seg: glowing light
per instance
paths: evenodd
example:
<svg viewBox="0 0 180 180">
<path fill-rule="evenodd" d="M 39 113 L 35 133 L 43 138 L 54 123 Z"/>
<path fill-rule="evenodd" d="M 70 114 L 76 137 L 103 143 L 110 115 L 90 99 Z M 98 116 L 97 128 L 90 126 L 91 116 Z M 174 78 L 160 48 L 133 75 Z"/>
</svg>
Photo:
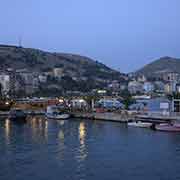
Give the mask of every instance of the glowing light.
<svg viewBox="0 0 180 180">
<path fill-rule="evenodd" d="M 98 90 L 98 93 L 103 94 L 104 94 L 108 91 L 104 90 Z"/>
<path fill-rule="evenodd" d="M 10 121 L 11 120 L 7 119 L 5 121 L 5 132 L 7 144 L 9 144 L 9 140 L 10 130 Z"/>
<path fill-rule="evenodd" d="M 82 99 L 79 100 L 80 103 L 84 103 L 85 101 Z"/>
<path fill-rule="evenodd" d="M 48 121 L 45 121 L 45 129 L 49 128 L 48 127 Z"/>
<path fill-rule="evenodd" d="M 80 162 L 85 160 L 88 154 L 86 147 L 85 141 L 86 133 L 85 123 L 83 122 L 81 122 L 79 128 L 79 138 L 80 142 L 79 153 L 77 156 L 77 160 Z"/>
<path fill-rule="evenodd" d="M 9 105 L 9 102 L 5 102 L 5 105 Z"/>
<path fill-rule="evenodd" d="M 46 119 L 45 124 L 45 129 L 44 129 L 46 141 L 48 138 L 48 121 Z"/>
<path fill-rule="evenodd" d="M 59 103 L 63 103 L 65 101 L 63 99 L 59 99 Z"/>
</svg>

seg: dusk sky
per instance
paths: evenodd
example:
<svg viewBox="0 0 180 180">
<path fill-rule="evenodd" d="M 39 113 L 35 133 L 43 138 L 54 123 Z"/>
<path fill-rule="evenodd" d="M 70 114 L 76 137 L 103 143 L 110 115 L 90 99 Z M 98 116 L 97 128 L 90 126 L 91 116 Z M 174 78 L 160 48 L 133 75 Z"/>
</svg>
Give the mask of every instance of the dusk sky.
<svg viewBox="0 0 180 180">
<path fill-rule="evenodd" d="M 43 50 L 81 54 L 90 57 L 118 70 L 125 72 L 133 71 L 154 60 L 162 56 L 167 56 L 180 57 L 180 0 L 1 0 L 0 11 L 0 44 L 18 44 L 18 38 L 22 37 L 23 46 L 26 47 L 38 48 Z"/>
</svg>

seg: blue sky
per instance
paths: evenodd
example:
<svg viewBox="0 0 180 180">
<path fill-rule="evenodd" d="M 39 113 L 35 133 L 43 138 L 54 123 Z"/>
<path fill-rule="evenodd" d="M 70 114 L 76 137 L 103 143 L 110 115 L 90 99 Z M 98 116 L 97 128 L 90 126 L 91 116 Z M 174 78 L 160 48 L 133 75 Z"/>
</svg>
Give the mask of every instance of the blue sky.
<svg viewBox="0 0 180 180">
<path fill-rule="evenodd" d="M 128 72 L 133 71 L 159 57 L 166 56 L 180 57 L 180 1 L 178 0 L 27 0 L 1 0 L 0 11 L 0 44 L 12 44 L 14 45 L 18 43 L 18 39 L 21 35 L 24 47 L 31 47 L 51 51 L 75 53 L 88 56 L 95 59 L 123 72 Z"/>
</svg>

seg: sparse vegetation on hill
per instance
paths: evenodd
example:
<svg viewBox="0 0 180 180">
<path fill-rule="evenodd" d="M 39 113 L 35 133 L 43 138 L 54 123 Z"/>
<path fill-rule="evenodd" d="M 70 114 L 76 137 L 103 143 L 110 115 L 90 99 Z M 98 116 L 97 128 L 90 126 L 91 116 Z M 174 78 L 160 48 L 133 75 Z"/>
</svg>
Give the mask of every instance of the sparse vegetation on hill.
<svg viewBox="0 0 180 180">
<path fill-rule="evenodd" d="M 7 68 L 21 69 L 25 68 L 31 71 L 39 72 L 51 70 L 56 67 L 58 67 L 63 68 L 65 72 L 70 71 L 72 75 L 73 74 L 77 76 L 85 76 L 93 78 L 99 78 L 106 79 L 119 78 L 122 74 L 118 72 L 97 61 L 95 61 L 87 57 L 78 55 L 61 53 L 54 53 L 46 52 L 39 50 L 35 49 L 25 48 L 13 46 L 0 45 L 0 70 L 3 70 Z"/>
<path fill-rule="evenodd" d="M 169 57 L 163 57 L 159 59 L 154 61 L 151 63 L 146 65 L 142 68 L 140 70 L 136 71 L 136 74 L 142 74 L 148 77 L 157 76 L 160 74 L 168 72 L 175 72 L 180 73 L 180 59 Z"/>
</svg>

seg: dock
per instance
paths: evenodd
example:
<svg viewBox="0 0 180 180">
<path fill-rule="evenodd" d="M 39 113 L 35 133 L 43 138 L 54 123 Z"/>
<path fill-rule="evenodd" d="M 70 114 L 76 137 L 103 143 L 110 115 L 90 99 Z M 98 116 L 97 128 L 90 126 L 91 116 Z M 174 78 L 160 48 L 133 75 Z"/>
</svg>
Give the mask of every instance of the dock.
<svg viewBox="0 0 180 180">
<path fill-rule="evenodd" d="M 93 120 L 110 121 L 122 123 L 127 123 L 131 121 L 137 121 L 148 122 L 156 124 L 165 123 L 169 123 L 173 121 L 179 121 L 180 123 L 180 116 L 170 115 L 171 116 L 157 115 L 149 115 L 133 113 L 134 112 L 122 111 L 121 113 L 115 112 L 105 112 L 101 113 L 97 112 L 84 112 L 78 111 L 80 112 L 70 112 L 73 118 L 77 118 Z M 32 116 L 41 115 L 45 115 L 45 110 L 26 110 L 24 111 L 27 115 Z M 9 111 L 0 111 L 0 116 L 1 118 L 5 118 L 9 116 Z"/>
<path fill-rule="evenodd" d="M 132 121 L 137 121 L 148 122 L 157 124 L 164 123 L 169 123 L 173 121 L 179 121 L 180 123 L 180 116 L 172 116 L 154 115 L 143 115 L 133 114 L 127 113 L 129 114 L 124 113 L 120 114 L 121 113 L 108 112 L 102 113 L 90 112 L 92 113 L 79 112 L 75 112 L 77 113 L 72 113 L 73 117 L 76 118 L 82 118 L 94 120 L 111 121 L 115 122 L 126 123 Z"/>
<path fill-rule="evenodd" d="M 76 118 L 84 118 L 94 120 L 110 121 L 125 123 L 126 123 L 131 119 L 133 118 L 130 116 L 128 116 L 124 114 L 120 114 L 111 112 L 99 113 L 94 112 L 90 113 L 78 112 L 79 113 L 75 112 L 77 113 L 72 113 L 73 117 Z"/>
<path fill-rule="evenodd" d="M 43 110 L 35 110 L 37 111 L 33 110 L 25 110 L 24 113 L 25 111 L 26 115 L 44 115 L 45 113 L 45 111 Z M 9 111 L 0 111 L 0 117 L 8 117 L 9 115 Z"/>
</svg>

